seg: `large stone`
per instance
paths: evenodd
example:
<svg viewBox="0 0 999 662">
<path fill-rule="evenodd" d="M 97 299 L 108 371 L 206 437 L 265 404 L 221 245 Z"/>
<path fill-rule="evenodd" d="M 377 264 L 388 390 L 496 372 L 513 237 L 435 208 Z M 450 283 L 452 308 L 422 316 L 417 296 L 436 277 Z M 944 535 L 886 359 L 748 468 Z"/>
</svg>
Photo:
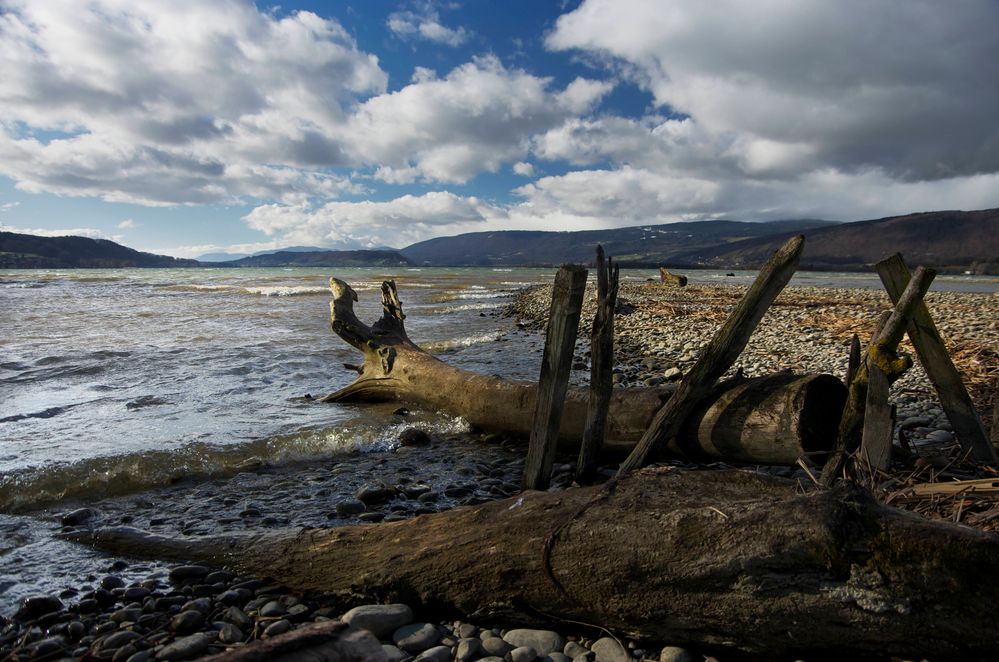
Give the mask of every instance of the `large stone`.
<svg viewBox="0 0 999 662">
<path fill-rule="evenodd" d="M 125 630 L 114 633 L 99 641 L 98 648 L 102 653 L 106 653 L 124 646 L 142 637 L 135 632 Z"/>
<path fill-rule="evenodd" d="M 538 656 L 534 648 L 529 646 L 522 646 L 513 649 L 509 654 L 510 662 L 533 662 Z"/>
<path fill-rule="evenodd" d="M 451 662 L 451 650 L 449 646 L 440 645 L 429 648 L 414 658 L 413 662 Z"/>
<path fill-rule="evenodd" d="M 211 643 L 212 639 L 209 635 L 202 633 L 196 633 L 177 640 L 166 646 L 156 654 L 156 660 L 180 660 L 197 655 L 204 651 Z"/>
<path fill-rule="evenodd" d="M 440 639 L 440 634 L 435 625 L 428 623 L 412 623 L 396 630 L 392 637 L 394 642 L 400 649 L 412 653 L 418 653 L 426 650 L 437 644 Z"/>
<path fill-rule="evenodd" d="M 599 639 L 589 647 L 595 653 L 597 662 L 631 662 L 631 657 L 627 650 L 616 639 L 609 637 L 604 637 Z"/>
<path fill-rule="evenodd" d="M 466 662 L 472 659 L 478 654 L 481 649 L 481 640 L 476 637 L 468 637 L 461 639 L 458 643 L 456 650 L 456 658 L 457 662 Z"/>
<path fill-rule="evenodd" d="M 98 516 L 98 511 L 88 507 L 76 509 L 61 516 L 61 523 L 65 526 L 76 526 L 85 523 Z"/>
<path fill-rule="evenodd" d="M 395 604 L 377 605 L 373 604 L 355 607 L 344 614 L 341 620 L 357 628 L 369 631 L 378 639 L 385 639 L 398 629 L 412 622 L 413 618 L 412 610 L 406 604 Z"/>
<path fill-rule="evenodd" d="M 172 568 L 169 573 L 169 578 L 172 583 L 192 583 L 203 578 L 209 573 L 209 569 L 203 566 L 197 565 L 183 565 Z"/>
<path fill-rule="evenodd" d="M 376 483 L 363 486 L 357 491 L 355 497 L 366 505 L 378 504 L 387 501 L 396 495 L 394 487 Z"/>
<path fill-rule="evenodd" d="M 40 595 L 26 597 L 21 600 L 18 611 L 13 616 L 14 619 L 22 622 L 32 620 L 49 613 L 57 612 L 63 610 L 63 603 L 57 598 L 53 596 Z"/>
<path fill-rule="evenodd" d="M 660 662 L 695 662 L 694 656 L 690 652 L 683 648 L 674 646 L 667 646 L 662 649 L 659 658 Z"/>
<path fill-rule="evenodd" d="M 382 648 L 387 658 L 387 662 L 401 662 L 404 660 L 411 659 L 412 656 L 394 645 L 388 644 L 382 644 Z"/>
<path fill-rule="evenodd" d="M 188 634 L 197 630 L 204 624 L 205 618 L 204 614 L 197 610 L 191 609 L 179 613 L 171 618 L 169 625 L 170 629 L 180 634 Z"/>
<path fill-rule="evenodd" d="M 546 656 L 554 652 L 562 652 L 565 643 L 564 638 L 559 634 L 553 631 L 547 630 L 523 629 L 509 630 L 502 639 L 515 648 L 523 646 L 529 646 L 534 649 L 537 655 Z"/>
<path fill-rule="evenodd" d="M 503 658 L 507 653 L 511 651 L 514 647 L 503 639 L 496 636 L 489 636 L 481 639 L 481 649 L 488 656 L 493 656 Z"/>
</svg>

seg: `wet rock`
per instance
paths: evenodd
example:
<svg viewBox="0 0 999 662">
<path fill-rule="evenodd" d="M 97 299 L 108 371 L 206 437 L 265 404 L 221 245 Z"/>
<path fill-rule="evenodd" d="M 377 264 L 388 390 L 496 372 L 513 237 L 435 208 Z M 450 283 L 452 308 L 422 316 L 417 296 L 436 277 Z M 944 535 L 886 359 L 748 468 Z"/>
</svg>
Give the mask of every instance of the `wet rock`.
<svg viewBox="0 0 999 662">
<path fill-rule="evenodd" d="M 368 484 L 360 488 L 355 495 L 356 498 L 367 506 L 383 503 L 394 497 L 396 493 L 394 488 L 390 486 L 382 484 Z"/>
<path fill-rule="evenodd" d="M 118 588 L 124 588 L 125 584 L 124 580 L 120 577 L 113 575 L 107 575 L 101 581 L 101 587 L 107 590 L 111 591 Z"/>
<path fill-rule="evenodd" d="M 17 612 L 13 615 L 14 619 L 22 622 L 36 619 L 46 614 L 63 610 L 63 603 L 57 597 L 42 595 L 25 597 L 21 600 Z"/>
<path fill-rule="evenodd" d="M 335 510 L 337 514 L 348 516 L 366 512 L 366 504 L 360 500 L 352 499 L 342 501 L 338 502 L 335 506 Z"/>
<path fill-rule="evenodd" d="M 423 430 L 416 428 L 407 428 L 400 433 L 399 437 L 399 441 L 402 446 L 423 446 L 428 445 L 431 441 L 429 434 Z"/>
<path fill-rule="evenodd" d="M 97 510 L 87 507 L 77 509 L 65 514 L 61 518 L 61 523 L 65 526 L 78 526 L 97 518 L 99 514 Z"/>
<path fill-rule="evenodd" d="M 156 654 L 155 660 L 179 660 L 197 655 L 204 651 L 211 644 L 212 637 L 204 633 L 197 633 L 181 638 L 166 646 Z"/>
<path fill-rule="evenodd" d="M 30 649 L 30 654 L 32 658 L 49 658 L 60 652 L 64 651 L 64 647 L 62 641 L 59 637 L 50 637 L 39 641 L 31 645 Z"/>
<path fill-rule="evenodd" d="M 171 582 L 176 584 L 191 583 L 203 579 L 209 573 L 209 569 L 203 566 L 197 565 L 183 565 L 172 568 L 169 573 L 169 578 Z"/>
</svg>

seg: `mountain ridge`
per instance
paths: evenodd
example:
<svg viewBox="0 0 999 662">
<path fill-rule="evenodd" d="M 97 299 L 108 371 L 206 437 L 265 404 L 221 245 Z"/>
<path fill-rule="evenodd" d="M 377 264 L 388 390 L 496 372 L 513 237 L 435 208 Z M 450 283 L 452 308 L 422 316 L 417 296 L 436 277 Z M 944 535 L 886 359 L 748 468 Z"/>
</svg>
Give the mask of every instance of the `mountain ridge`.
<svg viewBox="0 0 999 662">
<path fill-rule="evenodd" d="M 868 270 L 873 263 L 890 254 L 900 251 L 910 263 L 928 265 L 943 271 L 999 274 L 999 208 L 973 211 L 933 211 L 847 223 L 802 219 L 757 223 L 723 220 L 646 225 L 604 230 L 570 231 L 497 230 L 434 238 L 396 250 L 306 250 L 313 247 L 294 247 L 221 262 L 201 262 L 142 252 L 109 241 L 79 237 L 48 237 L 0 232 L 0 268 L 239 267 L 471 266 L 475 267 L 554 266 L 568 262 L 591 263 L 597 243 L 623 267 L 721 268 L 757 268 L 790 236 L 803 232 L 808 239 L 800 265 L 801 269 L 854 271 Z"/>
</svg>

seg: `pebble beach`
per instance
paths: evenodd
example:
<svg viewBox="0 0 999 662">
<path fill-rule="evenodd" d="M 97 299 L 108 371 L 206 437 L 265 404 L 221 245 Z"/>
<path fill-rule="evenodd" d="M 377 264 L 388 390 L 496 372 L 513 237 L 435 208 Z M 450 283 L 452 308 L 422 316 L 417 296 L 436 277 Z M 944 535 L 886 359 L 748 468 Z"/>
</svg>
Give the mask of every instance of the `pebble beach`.
<svg viewBox="0 0 999 662">
<path fill-rule="evenodd" d="M 528 628 L 512 623 L 439 622 L 417 606 L 350 604 L 294 593 L 267 578 L 238 576 L 222 568 L 114 559 L 82 585 L 23 600 L 15 613 L 0 615 L 0 660 L 102 659 L 128 661 L 195 659 L 241 647 L 319 622 L 340 618 L 371 632 L 382 642 L 386 660 L 549 662 L 614 662 L 725 659 L 724 651 L 684 648 L 682 642 L 630 641 L 587 626 Z M 328 462 L 277 466 L 250 462 L 233 476 L 206 481 L 184 481 L 136 494 L 50 508 L 41 519 L 66 532 L 108 525 L 126 525 L 167 535 L 188 536 L 297 527 L 320 527 L 395 521 L 518 494 L 526 440 L 459 430 L 443 435 L 405 426 L 397 445 L 389 450 L 342 456 Z M 744 286 L 694 284 L 684 288 L 625 281 L 619 294 L 614 379 L 617 386 L 655 385 L 680 379 L 744 291 Z M 751 377 L 781 370 L 845 374 L 851 335 L 867 340 L 880 313 L 891 305 L 883 291 L 872 289 L 789 287 L 769 311 L 735 367 Z M 999 294 L 931 292 L 926 302 L 986 422 L 999 375 Z M 931 457 L 955 452 L 952 430 L 919 363 L 892 387 L 899 425 L 918 452 Z M 526 352 L 541 353 L 551 286 L 536 286 L 520 290 L 500 314 L 510 318 L 509 331 L 494 342 L 514 342 Z M 588 331 L 596 301 L 587 293 L 571 380 L 582 385 L 588 378 Z M 572 484 L 572 457 L 558 458 L 552 489 L 566 489 Z M 750 467 L 807 482 L 807 473 L 797 467 Z M 405 424 L 410 412 L 393 405 L 387 413 Z"/>
</svg>

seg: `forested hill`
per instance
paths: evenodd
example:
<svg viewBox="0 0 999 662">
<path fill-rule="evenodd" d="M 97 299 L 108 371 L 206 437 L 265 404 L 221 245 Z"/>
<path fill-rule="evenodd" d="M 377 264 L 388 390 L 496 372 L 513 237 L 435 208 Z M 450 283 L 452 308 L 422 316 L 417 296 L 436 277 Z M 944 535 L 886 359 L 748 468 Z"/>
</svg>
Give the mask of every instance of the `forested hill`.
<svg viewBox="0 0 999 662">
<path fill-rule="evenodd" d="M 832 225 L 827 221 L 799 220 L 758 223 L 716 220 L 630 227 L 615 229 L 567 232 L 545 231 L 501 231 L 472 233 L 432 239 L 411 245 L 399 251 L 417 265 L 440 266 L 548 266 L 571 262 L 592 262 L 596 245 L 600 244 L 623 266 L 654 266 L 674 263 L 676 255 L 699 249 L 712 249 L 745 239 L 811 230 Z"/>
<path fill-rule="evenodd" d="M 826 270 L 863 270 L 888 255 L 901 252 L 909 264 L 930 266 L 947 271 L 971 271 L 975 273 L 999 274 L 999 209 L 975 211 L 950 211 L 928 212 L 817 228 L 805 232 L 807 240 L 799 268 Z M 719 268 L 755 268 L 761 265 L 794 231 L 770 236 L 688 251 L 675 257 L 676 266 L 701 266 Z"/>
<path fill-rule="evenodd" d="M 343 251 L 282 251 L 252 256 L 215 264 L 205 263 L 205 266 L 248 267 L 342 267 L 411 266 L 411 261 L 402 256 L 399 252 L 383 250 L 345 250 Z"/>
<path fill-rule="evenodd" d="M 105 239 L 93 239 L 79 236 L 47 237 L 0 231 L 0 268 L 101 268 L 146 267 L 156 268 L 200 266 L 197 261 L 177 258 L 138 251 Z"/>
</svg>

